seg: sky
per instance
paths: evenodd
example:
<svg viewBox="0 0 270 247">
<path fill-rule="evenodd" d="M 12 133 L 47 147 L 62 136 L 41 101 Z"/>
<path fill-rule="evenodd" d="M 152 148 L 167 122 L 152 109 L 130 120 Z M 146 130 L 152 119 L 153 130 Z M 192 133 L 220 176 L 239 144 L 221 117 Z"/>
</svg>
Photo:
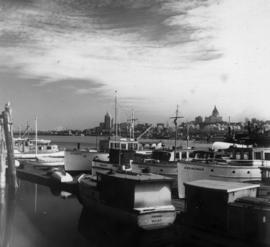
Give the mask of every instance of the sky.
<svg viewBox="0 0 270 247">
<path fill-rule="evenodd" d="M 269 62 L 270 58 L 270 0 L 75 0 L 0 0 L 0 105 L 3 109 L 5 103 L 10 102 L 13 110 L 13 119 L 15 128 L 24 128 L 27 122 L 34 126 L 34 119 L 37 114 L 39 129 L 75 128 L 82 129 L 92 127 L 103 121 L 106 111 L 114 115 L 114 97 L 117 89 L 118 109 L 118 120 L 124 122 L 129 118 L 133 109 L 138 122 L 144 123 L 171 122 L 170 117 L 174 115 L 177 104 L 184 121 L 189 121 L 198 115 L 209 116 L 216 105 L 224 120 L 240 121 L 247 117 L 254 117 L 265 120 L 270 118 L 269 102 L 270 76 Z"/>
</svg>

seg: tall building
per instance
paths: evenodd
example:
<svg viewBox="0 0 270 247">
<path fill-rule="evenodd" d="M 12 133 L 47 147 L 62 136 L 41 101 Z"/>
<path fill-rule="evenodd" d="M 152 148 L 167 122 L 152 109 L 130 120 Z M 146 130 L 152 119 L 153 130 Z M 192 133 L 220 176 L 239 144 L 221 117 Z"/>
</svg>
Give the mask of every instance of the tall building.
<svg viewBox="0 0 270 247">
<path fill-rule="evenodd" d="M 111 115 L 107 112 L 105 115 L 104 120 L 104 129 L 106 130 L 110 130 L 112 127 L 112 119 Z"/>
<path fill-rule="evenodd" d="M 219 114 L 218 110 L 217 109 L 215 105 L 214 108 L 212 112 L 212 115 L 208 117 L 205 117 L 205 123 L 207 124 L 218 123 L 222 122 L 222 118 Z"/>
</svg>

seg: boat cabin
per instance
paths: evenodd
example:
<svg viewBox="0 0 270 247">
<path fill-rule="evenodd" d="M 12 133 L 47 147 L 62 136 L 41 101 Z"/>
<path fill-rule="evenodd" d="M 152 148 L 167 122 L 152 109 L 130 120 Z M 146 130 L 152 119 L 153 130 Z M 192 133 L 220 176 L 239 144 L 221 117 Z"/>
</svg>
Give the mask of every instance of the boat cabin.
<svg viewBox="0 0 270 247">
<path fill-rule="evenodd" d="M 106 204 L 117 208 L 124 209 L 129 211 L 138 208 L 148 208 L 160 206 L 164 206 L 171 205 L 171 187 L 172 179 L 160 175 L 148 174 L 140 174 L 128 172 L 106 173 L 97 172 L 97 187 L 100 194 L 100 199 Z"/>
<path fill-rule="evenodd" d="M 111 137 L 110 139 L 102 140 L 100 140 L 99 145 L 99 150 L 102 152 L 109 152 L 110 149 L 123 150 L 135 150 L 135 151 L 139 150 L 139 142 L 134 139 L 129 138 Z"/>
<path fill-rule="evenodd" d="M 210 151 L 202 150 L 197 150 L 190 153 L 189 157 L 192 158 L 193 161 L 206 161 L 213 160 L 214 156 L 214 152 Z"/>
<path fill-rule="evenodd" d="M 249 148 L 238 148 L 232 147 L 234 148 L 229 148 L 228 151 L 232 153 L 230 155 L 231 161 L 233 161 L 242 162 L 250 165 L 263 166 L 269 166 L 270 164 L 270 148 L 259 147 Z"/>
<path fill-rule="evenodd" d="M 247 196 L 252 197 L 256 197 L 257 189 L 260 186 L 256 184 L 222 181 L 210 180 L 195 180 L 197 181 L 188 182 L 184 183 L 185 187 L 186 203 L 186 212 L 190 223 L 200 227 L 212 229 L 227 230 L 227 209 L 228 203 L 232 203 L 239 198 Z"/>
</svg>

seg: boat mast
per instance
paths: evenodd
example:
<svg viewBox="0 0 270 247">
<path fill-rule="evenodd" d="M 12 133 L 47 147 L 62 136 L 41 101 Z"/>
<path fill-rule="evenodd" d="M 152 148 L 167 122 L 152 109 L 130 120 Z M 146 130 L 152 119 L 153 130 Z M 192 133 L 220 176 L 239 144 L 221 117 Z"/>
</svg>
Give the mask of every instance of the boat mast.
<svg viewBox="0 0 270 247">
<path fill-rule="evenodd" d="M 175 129 L 175 140 L 174 155 L 174 162 L 176 159 L 176 148 L 177 144 L 178 130 L 178 125 L 177 120 L 181 118 L 183 118 L 183 116 L 181 116 L 177 115 L 179 114 L 178 106 L 177 104 L 176 114 L 173 118 L 172 116 L 171 119 L 174 119 Z"/>
<path fill-rule="evenodd" d="M 115 140 L 117 135 L 118 135 L 117 120 L 117 90 L 115 90 Z"/>
<path fill-rule="evenodd" d="M 37 134 L 37 116 L 35 116 L 35 154 L 37 158 L 37 137 L 38 139 Z"/>
<path fill-rule="evenodd" d="M 135 125 L 135 121 L 138 119 L 135 119 L 134 115 L 134 111 L 132 108 L 132 112 L 131 119 L 129 119 L 127 120 L 131 122 L 130 127 L 130 138 L 134 139 L 135 137 L 134 131 Z"/>
<path fill-rule="evenodd" d="M 189 124 L 187 122 L 187 150 L 189 146 Z"/>
</svg>

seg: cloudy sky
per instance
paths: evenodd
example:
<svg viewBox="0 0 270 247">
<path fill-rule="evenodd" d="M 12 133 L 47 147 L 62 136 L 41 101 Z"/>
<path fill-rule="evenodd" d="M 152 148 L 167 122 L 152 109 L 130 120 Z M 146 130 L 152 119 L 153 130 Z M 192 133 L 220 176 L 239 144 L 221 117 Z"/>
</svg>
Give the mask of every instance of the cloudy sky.
<svg viewBox="0 0 270 247">
<path fill-rule="evenodd" d="M 270 120 L 269 100 L 270 80 L 270 0 L 77 0 L 0 0 L 0 104 L 2 108 L 7 101 L 11 102 L 13 109 L 14 125 L 23 127 L 27 121 L 32 122 L 37 113 L 40 129 L 53 129 L 59 126 L 70 128 L 84 128 L 93 126 L 102 120 L 106 111 L 114 113 L 114 91 L 118 90 L 119 108 L 119 119 L 125 122 L 133 109 L 140 122 L 167 122 L 174 113 L 178 103 L 185 121 L 193 119 L 196 115 L 208 116 L 215 104 L 226 121 L 230 115 L 232 120 L 242 120 L 246 117 L 255 117 Z"/>
</svg>

